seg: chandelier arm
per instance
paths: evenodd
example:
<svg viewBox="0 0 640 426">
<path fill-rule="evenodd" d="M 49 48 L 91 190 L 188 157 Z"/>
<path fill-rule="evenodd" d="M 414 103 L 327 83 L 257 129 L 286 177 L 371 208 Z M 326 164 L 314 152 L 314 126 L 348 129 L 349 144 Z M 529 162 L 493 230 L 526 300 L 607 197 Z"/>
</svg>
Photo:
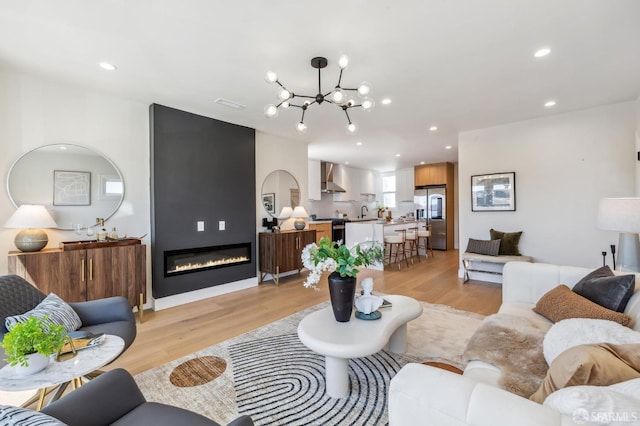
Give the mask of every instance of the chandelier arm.
<svg viewBox="0 0 640 426">
<path fill-rule="evenodd" d="M 303 123 L 304 123 L 304 117 L 306 112 L 306 108 L 303 108 L 302 110 L 302 114 L 300 122 Z"/>
<path fill-rule="evenodd" d="M 340 87 L 342 75 L 344 70 L 345 69 L 341 68 L 340 71 L 339 77 L 337 85 L 337 87 Z"/>
<path fill-rule="evenodd" d="M 276 80 L 275 83 L 277 84 L 283 89 L 288 91 L 288 89 L 278 80 Z"/>
<path fill-rule="evenodd" d="M 300 95 L 294 95 L 297 97 L 305 98 L 314 99 L 315 101 L 316 96 Z"/>
<path fill-rule="evenodd" d="M 359 89 L 355 88 L 340 88 L 344 91 L 356 91 Z"/>
<path fill-rule="evenodd" d="M 350 117 L 346 108 L 342 110 L 344 111 L 348 121 L 348 124 L 352 124 L 351 119 L 350 121 Z"/>
<path fill-rule="evenodd" d="M 321 86 L 321 69 L 323 69 L 319 67 L 318 70 L 318 93 L 322 93 Z"/>
</svg>

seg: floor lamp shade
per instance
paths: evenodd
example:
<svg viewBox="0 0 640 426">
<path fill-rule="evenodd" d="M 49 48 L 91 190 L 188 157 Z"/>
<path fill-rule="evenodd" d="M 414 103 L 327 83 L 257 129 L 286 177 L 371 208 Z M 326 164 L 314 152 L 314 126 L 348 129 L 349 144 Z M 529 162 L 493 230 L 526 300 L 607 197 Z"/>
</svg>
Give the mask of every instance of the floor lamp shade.
<svg viewBox="0 0 640 426">
<path fill-rule="evenodd" d="M 640 242 L 638 232 L 640 232 L 640 198 L 605 198 L 600 201 L 598 213 L 598 228 L 605 230 L 616 231 L 620 233 L 619 238 L 617 258 L 617 269 L 624 271 L 633 271 L 640 272 Z"/>
<path fill-rule="evenodd" d="M 39 251 L 47 245 L 48 241 L 48 237 L 46 233 L 42 228 L 56 228 L 57 224 L 43 205 L 21 205 L 5 224 L 5 228 L 10 228 L 21 229 L 15 237 L 14 242 L 17 248 L 24 252 L 28 252 Z"/>
</svg>

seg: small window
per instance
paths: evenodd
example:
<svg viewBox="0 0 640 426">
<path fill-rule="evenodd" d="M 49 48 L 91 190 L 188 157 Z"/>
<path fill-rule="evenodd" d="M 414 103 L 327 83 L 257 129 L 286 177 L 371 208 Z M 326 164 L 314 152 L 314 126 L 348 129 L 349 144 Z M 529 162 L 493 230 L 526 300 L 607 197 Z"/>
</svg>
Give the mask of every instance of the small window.
<svg viewBox="0 0 640 426">
<path fill-rule="evenodd" d="M 396 208 L 396 178 L 395 173 L 390 173 L 382 176 L 383 200 L 383 206 L 389 208 Z"/>
<path fill-rule="evenodd" d="M 102 198 L 109 198 L 120 197 L 123 195 L 124 189 L 123 183 L 120 177 L 116 176 L 101 176 L 101 185 L 100 192 Z"/>
</svg>

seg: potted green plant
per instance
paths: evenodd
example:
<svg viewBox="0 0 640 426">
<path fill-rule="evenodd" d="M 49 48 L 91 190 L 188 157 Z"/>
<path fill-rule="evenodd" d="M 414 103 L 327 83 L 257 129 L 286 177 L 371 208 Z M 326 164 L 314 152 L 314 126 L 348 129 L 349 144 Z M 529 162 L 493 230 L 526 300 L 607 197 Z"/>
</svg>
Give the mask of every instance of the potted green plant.
<svg viewBox="0 0 640 426">
<path fill-rule="evenodd" d="M 4 340 L 0 344 L 4 349 L 7 357 L 5 360 L 12 366 L 19 366 L 16 370 L 17 374 L 25 376 L 41 370 L 48 365 L 50 355 L 55 354 L 63 345 L 67 336 L 64 326 L 53 323 L 49 321 L 47 316 L 42 318 L 30 317 L 25 321 L 12 326 L 8 333 L 4 335 Z"/>
<path fill-rule="evenodd" d="M 319 240 L 319 245 L 312 243 L 306 246 L 302 252 L 302 264 L 311 271 L 304 283 L 304 287 L 317 289 L 317 285 L 324 271 L 331 272 L 328 279 L 331 302 L 335 318 L 340 322 L 346 322 L 350 320 L 355 295 L 356 279 L 360 267 L 384 262 L 384 255 L 381 245 L 376 242 L 369 242 L 363 245 L 358 244 L 350 248 L 340 243 L 331 241 L 327 236 Z"/>
</svg>

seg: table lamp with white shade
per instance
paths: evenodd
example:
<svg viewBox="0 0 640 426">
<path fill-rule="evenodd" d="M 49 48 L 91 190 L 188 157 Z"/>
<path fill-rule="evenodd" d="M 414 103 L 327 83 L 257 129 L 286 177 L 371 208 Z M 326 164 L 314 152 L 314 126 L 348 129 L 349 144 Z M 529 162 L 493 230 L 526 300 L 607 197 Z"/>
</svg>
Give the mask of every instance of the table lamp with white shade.
<svg viewBox="0 0 640 426">
<path fill-rule="evenodd" d="M 640 272 L 640 242 L 639 238 L 640 226 L 640 198 L 605 198 L 600 201 L 598 213 L 598 227 L 601 229 L 615 231 L 619 232 L 619 240 L 617 254 L 617 262 L 614 260 L 617 265 L 617 269 L 621 271 L 633 271 Z"/>
<path fill-rule="evenodd" d="M 307 224 L 304 219 L 310 217 L 303 206 L 298 206 L 293 209 L 293 212 L 290 217 L 295 219 L 294 224 L 295 230 L 303 230 Z"/>
<path fill-rule="evenodd" d="M 288 206 L 284 207 L 283 207 L 280 213 L 277 217 L 279 226 L 280 226 L 280 221 L 284 221 L 289 218 L 290 218 L 293 212 L 292 208 Z"/>
<path fill-rule="evenodd" d="M 46 233 L 42 228 L 57 228 L 56 223 L 44 206 L 40 205 L 25 205 L 20 206 L 7 221 L 4 226 L 8 228 L 22 229 L 17 234 L 14 240 L 15 245 L 20 251 L 27 252 L 32 252 L 41 250 L 48 244 L 48 237 Z"/>
</svg>

